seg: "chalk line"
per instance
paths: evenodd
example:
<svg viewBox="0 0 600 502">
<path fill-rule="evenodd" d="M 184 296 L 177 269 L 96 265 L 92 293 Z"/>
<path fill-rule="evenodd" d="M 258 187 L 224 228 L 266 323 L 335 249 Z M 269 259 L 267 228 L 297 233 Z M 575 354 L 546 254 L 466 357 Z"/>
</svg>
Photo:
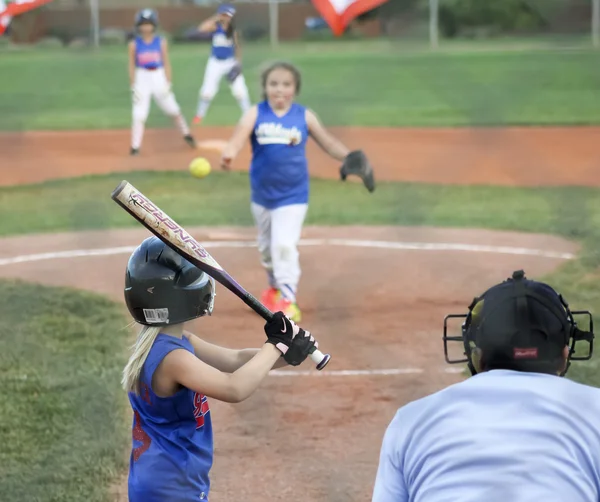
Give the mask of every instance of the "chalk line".
<svg viewBox="0 0 600 502">
<path fill-rule="evenodd" d="M 480 245 L 457 243 L 434 243 L 341 239 L 303 239 L 299 241 L 299 246 L 325 246 L 358 247 L 400 250 L 443 251 L 485 253 L 504 254 L 527 256 L 534 256 L 557 259 L 570 260 L 576 256 L 572 253 L 517 247 Z M 20 263 L 93 256 L 107 256 L 132 253 L 136 246 L 116 247 L 92 249 L 78 249 L 35 254 L 23 255 L 8 258 L 0 259 L 0 267 Z M 206 248 L 248 248 L 257 246 L 256 241 L 208 241 L 202 244 Z"/>
</svg>

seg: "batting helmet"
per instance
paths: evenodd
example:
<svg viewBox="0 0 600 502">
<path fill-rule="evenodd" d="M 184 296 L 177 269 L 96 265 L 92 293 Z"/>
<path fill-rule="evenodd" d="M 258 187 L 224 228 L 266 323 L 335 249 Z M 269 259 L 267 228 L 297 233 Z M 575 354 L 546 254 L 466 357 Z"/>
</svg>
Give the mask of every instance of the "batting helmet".
<svg viewBox="0 0 600 502">
<path fill-rule="evenodd" d="M 137 12 L 135 18 L 135 25 L 136 27 L 144 23 L 150 23 L 156 28 L 158 24 L 158 14 L 154 9 L 146 8 Z"/>
<path fill-rule="evenodd" d="M 215 283 L 213 279 L 174 251 L 155 236 L 145 239 L 134 251 L 127 262 L 124 295 L 127 306 L 132 317 L 139 323 L 145 325 L 163 326 L 180 323 L 203 316 L 212 314 L 215 294 Z"/>
<path fill-rule="evenodd" d="M 443 335 L 445 358 L 448 363 L 467 363 L 472 375 L 477 372 L 472 360 L 473 349 L 481 349 L 482 365 L 485 369 L 507 369 L 545 373 L 556 373 L 564 360 L 563 355 L 565 347 L 571 344 L 567 363 L 559 375 L 564 376 L 572 360 L 589 360 L 593 352 L 593 321 L 590 311 L 571 311 L 563 297 L 547 284 L 526 279 L 523 270 L 514 272 L 511 278 L 490 288 L 470 304 L 468 314 L 452 314 L 445 317 Z M 448 357 L 447 341 L 459 341 L 463 343 L 466 359 L 452 360 Z M 463 317 L 462 333 L 460 337 L 447 335 L 447 319 Z M 589 331 L 580 330 L 572 315 L 586 315 L 589 319 Z M 575 343 L 585 341 L 589 343 L 587 355 L 575 357 Z"/>
</svg>

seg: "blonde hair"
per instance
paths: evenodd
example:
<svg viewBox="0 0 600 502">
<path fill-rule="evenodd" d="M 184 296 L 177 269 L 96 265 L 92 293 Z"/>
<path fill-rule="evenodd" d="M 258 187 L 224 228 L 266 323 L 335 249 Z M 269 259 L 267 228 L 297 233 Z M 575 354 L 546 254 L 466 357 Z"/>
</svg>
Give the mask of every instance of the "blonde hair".
<svg viewBox="0 0 600 502">
<path fill-rule="evenodd" d="M 143 326 L 138 334 L 136 342 L 132 347 L 132 353 L 123 371 L 121 383 L 124 389 L 128 392 L 139 394 L 139 381 L 142 369 L 156 338 L 160 332 L 161 328 L 154 326 Z"/>
</svg>

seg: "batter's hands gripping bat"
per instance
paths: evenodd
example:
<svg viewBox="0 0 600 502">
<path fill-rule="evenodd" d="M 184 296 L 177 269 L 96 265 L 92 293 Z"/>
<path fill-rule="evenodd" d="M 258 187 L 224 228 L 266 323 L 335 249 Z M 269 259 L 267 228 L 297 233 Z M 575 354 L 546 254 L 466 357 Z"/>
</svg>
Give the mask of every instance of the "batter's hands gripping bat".
<svg viewBox="0 0 600 502">
<path fill-rule="evenodd" d="M 167 245 L 186 259 L 205 272 L 228 289 L 267 321 L 272 319 L 273 313 L 251 294 L 235 281 L 191 235 L 125 179 L 113 191 L 111 198 L 125 210 Z M 322 370 L 330 360 L 330 354 L 324 354 L 317 349 L 309 356 L 316 365 L 316 370 Z"/>
</svg>

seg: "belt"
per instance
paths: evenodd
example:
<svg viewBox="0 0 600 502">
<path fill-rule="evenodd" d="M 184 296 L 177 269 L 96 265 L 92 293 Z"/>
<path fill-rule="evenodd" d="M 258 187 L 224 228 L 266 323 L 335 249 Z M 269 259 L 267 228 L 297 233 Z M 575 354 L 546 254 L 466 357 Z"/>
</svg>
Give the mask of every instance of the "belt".
<svg viewBox="0 0 600 502">
<path fill-rule="evenodd" d="M 139 68 L 145 70 L 150 71 L 155 71 L 160 69 L 162 67 L 141 67 Z"/>
</svg>

